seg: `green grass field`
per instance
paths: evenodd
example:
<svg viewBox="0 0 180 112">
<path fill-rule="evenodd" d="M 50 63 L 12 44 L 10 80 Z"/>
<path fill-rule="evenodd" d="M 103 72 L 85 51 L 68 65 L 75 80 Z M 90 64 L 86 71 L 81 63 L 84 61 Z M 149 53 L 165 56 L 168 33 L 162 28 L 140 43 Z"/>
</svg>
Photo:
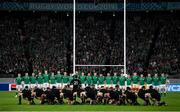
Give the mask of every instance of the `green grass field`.
<svg viewBox="0 0 180 112">
<path fill-rule="evenodd" d="M 168 93 L 168 95 L 162 99 L 163 101 L 167 102 L 168 106 L 160 106 L 162 107 L 156 106 L 126 106 L 108 105 L 69 105 L 65 104 L 61 105 L 41 105 L 40 106 L 39 101 L 35 100 L 36 104 L 37 105 L 28 105 L 26 101 L 23 100 L 22 105 L 17 105 L 19 99 L 15 98 L 15 92 L 0 92 L 0 111 L 180 111 L 180 93 Z M 144 103 L 139 99 L 138 99 L 141 104 Z"/>
</svg>

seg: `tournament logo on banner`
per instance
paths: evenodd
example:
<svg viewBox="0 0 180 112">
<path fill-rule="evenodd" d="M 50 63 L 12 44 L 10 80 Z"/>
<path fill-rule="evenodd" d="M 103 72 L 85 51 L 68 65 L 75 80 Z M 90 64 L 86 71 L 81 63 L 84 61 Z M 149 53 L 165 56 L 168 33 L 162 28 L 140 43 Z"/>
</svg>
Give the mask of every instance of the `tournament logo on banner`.
<svg viewBox="0 0 180 112">
<path fill-rule="evenodd" d="M 169 84 L 168 87 L 168 91 L 171 92 L 180 92 L 180 84 Z"/>
</svg>

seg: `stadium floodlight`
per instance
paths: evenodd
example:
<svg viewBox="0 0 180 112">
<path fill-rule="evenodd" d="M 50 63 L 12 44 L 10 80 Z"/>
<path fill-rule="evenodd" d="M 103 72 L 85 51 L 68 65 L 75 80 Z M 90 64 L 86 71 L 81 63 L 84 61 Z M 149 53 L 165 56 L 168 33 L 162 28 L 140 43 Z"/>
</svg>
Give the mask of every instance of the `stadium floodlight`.
<svg viewBox="0 0 180 112">
<path fill-rule="evenodd" d="M 97 67 L 109 67 L 107 66 L 112 67 L 124 67 L 123 71 L 125 76 L 127 77 L 126 68 L 126 0 L 124 0 L 124 12 L 123 10 L 124 16 L 124 35 L 123 33 L 124 41 L 124 56 L 123 56 L 124 58 L 123 65 L 98 65 L 94 64 L 90 65 L 84 65 L 76 64 L 76 52 L 75 54 L 76 48 L 76 44 L 75 46 L 76 42 L 76 28 L 75 30 L 76 26 L 75 28 L 76 22 L 76 4 L 75 0 L 73 0 L 73 72 L 75 75 L 76 67 L 76 66 L 81 67 L 94 67 L 92 66 Z"/>
</svg>

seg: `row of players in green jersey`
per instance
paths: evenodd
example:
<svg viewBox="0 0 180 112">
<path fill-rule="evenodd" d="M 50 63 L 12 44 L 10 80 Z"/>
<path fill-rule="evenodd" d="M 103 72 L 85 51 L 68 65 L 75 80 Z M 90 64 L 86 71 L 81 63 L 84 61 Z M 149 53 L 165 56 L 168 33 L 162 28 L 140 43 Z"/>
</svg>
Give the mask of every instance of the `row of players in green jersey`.
<svg viewBox="0 0 180 112">
<path fill-rule="evenodd" d="M 89 72 L 86 76 L 84 72 L 83 72 L 79 75 L 78 75 L 80 80 L 82 84 L 114 84 L 125 85 L 126 80 L 128 85 L 134 84 L 143 85 L 147 84 L 157 86 L 161 84 L 166 84 L 167 78 L 164 74 L 161 74 L 161 76 L 159 76 L 156 74 L 152 77 L 149 73 L 147 77 L 145 77 L 142 75 L 138 76 L 137 73 L 133 73 L 133 76 L 128 75 L 126 78 L 123 74 L 121 75 L 117 75 L 117 73 L 114 73 L 112 77 L 110 73 L 107 73 L 107 76 L 102 75 L 104 74 L 99 74 L 99 77 L 96 72 L 92 74 L 90 73 Z M 52 84 L 61 83 L 70 83 L 70 82 L 73 78 L 72 74 L 68 75 L 67 74 L 65 71 L 64 74 L 61 74 L 59 70 L 56 75 L 53 72 L 50 74 L 46 71 L 45 70 L 44 74 L 39 73 L 36 77 L 34 73 L 32 73 L 32 76 L 29 76 L 27 72 L 24 77 L 21 77 L 20 73 L 16 79 L 16 84 L 18 85 L 22 84 L 23 81 L 24 83 L 25 84 L 39 84 L 48 83 Z M 78 74 L 77 72 L 76 74 Z"/>
<path fill-rule="evenodd" d="M 56 75 L 52 72 L 50 75 L 46 70 L 44 74 L 39 73 L 36 77 L 35 73 L 32 73 L 32 76 L 29 76 L 28 73 L 25 73 L 25 76 L 22 77 L 21 74 L 18 74 L 18 77 L 16 79 L 16 83 L 17 85 L 21 85 L 23 81 L 24 83 L 25 84 L 39 84 L 48 83 L 52 84 L 61 83 L 68 83 L 74 78 L 72 77 L 67 75 L 67 74 L 65 71 L 63 75 L 58 71 Z"/>
<path fill-rule="evenodd" d="M 143 77 L 145 76 L 143 75 L 138 76 L 137 73 L 133 73 L 133 74 L 132 78 L 129 74 L 126 78 L 122 73 L 121 75 L 117 75 L 117 73 L 114 73 L 112 77 L 109 72 L 108 74 L 107 72 L 107 76 L 103 76 L 101 73 L 98 77 L 96 72 L 92 76 L 89 72 L 86 77 L 82 71 L 82 74 L 80 75 L 80 79 L 82 83 L 91 84 L 114 84 L 125 85 L 126 80 L 127 81 L 127 85 L 137 84 L 142 85 L 148 84 L 151 85 L 151 84 L 157 86 L 161 84 L 166 84 L 167 78 L 167 77 L 163 75 L 165 74 L 161 74 L 161 76 L 158 76 L 156 73 L 152 78 L 150 74 L 149 73 L 147 77 Z"/>
</svg>

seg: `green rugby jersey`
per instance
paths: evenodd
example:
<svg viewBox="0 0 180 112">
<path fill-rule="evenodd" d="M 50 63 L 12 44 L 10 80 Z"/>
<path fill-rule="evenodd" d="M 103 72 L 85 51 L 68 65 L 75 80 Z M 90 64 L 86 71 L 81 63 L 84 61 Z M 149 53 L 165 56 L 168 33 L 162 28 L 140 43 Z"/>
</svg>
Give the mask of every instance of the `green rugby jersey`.
<svg viewBox="0 0 180 112">
<path fill-rule="evenodd" d="M 50 79 L 50 84 L 55 84 L 56 83 L 56 79 L 54 75 L 53 77 L 51 74 Z"/>
<path fill-rule="evenodd" d="M 119 79 L 119 83 L 122 87 L 123 86 L 125 85 L 126 77 L 124 76 L 120 76 Z"/>
<path fill-rule="evenodd" d="M 98 81 L 99 84 L 104 84 L 104 76 L 99 76 Z"/>
<path fill-rule="evenodd" d="M 16 83 L 17 85 L 21 85 L 22 81 L 22 78 L 21 77 L 17 77 L 16 79 Z"/>
<path fill-rule="evenodd" d="M 159 84 L 159 77 L 153 77 L 153 84 L 154 86 L 158 86 Z"/>
<path fill-rule="evenodd" d="M 87 76 L 86 79 L 86 83 L 88 84 L 92 84 L 92 77 L 91 76 Z"/>
<path fill-rule="evenodd" d="M 85 76 L 80 75 L 80 80 L 82 84 L 86 83 L 86 76 L 84 75 Z"/>
<path fill-rule="evenodd" d="M 28 76 L 24 76 L 24 83 L 26 84 L 30 84 L 30 77 Z"/>
<path fill-rule="evenodd" d="M 43 82 L 43 77 L 42 76 L 38 76 L 37 79 L 38 84 L 43 84 L 44 80 Z"/>
<path fill-rule="evenodd" d="M 63 83 L 68 83 L 69 79 L 69 77 L 67 76 L 63 76 L 62 80 L 63 78 Z"/>
<path fill-rule="evenodd" d="M 56 82 L 58 83 L 62 83 L 62 79 L 63 75 L 61 74 L 56 74 L 55 78 L 56 76 Z"/>
<path fill-rule="evenodd" d="M 131 85 L 132 80 L 130 76 L 129 78 L 126 79 L 127 83 L 127 85 Z"/>
<path fill-rule="evenodd" d="M 162 84 L 166 84 L 167 77 L 163 76 L 161 76 L 160 79 L 160 83 Z"/>
<path fill-rule="evenodd" d="M 119 79 L 118 76 L 113 76 L 112 79 L 113 84 L 118 84 Z"/>
<path fill-rule="evenodd" d="M 139 80 L 139 76 L 137 75 L 135 76 L 133 76 L 132 79 L 133 84 L 138 84 Z"/>
<path fill-rule="evenodd" d="M 106 80 L 105 78 L 106 82 L 106 84 L 111 84 L 112 77 L 110 76 L 106 76 Z"/>
<path fill-rule="evenodd" d="M 35 84 L 36 82 L 36 77 L 32 76 L 31 77 L 31 84 Z"/>
<path fill-rule="evenodd" d="M 49 83 L 49 74 L 43 74 L 44 82 L 45 83 Z"/>
<path fill-rule="evenodd" d="M 69 76 L 69 82 L 68 80 L 69 84 L 73 79 L 73 76 Z"/>
<path fill-rule="evenodd" d="M 145 78 L 144 77 L 140 77 L 139 79 L 139 83 L 140 85 L 144 85 L 145 83 Z"/>
<path fill-rule="evenodd" d="M 93 84 L 97 84 L 98 78 L 97 76 L 92 76 Z"/>
<path fill-rule="evenodd" d="M 146 83 L 148 84 L 152 84 L 152 79 L 153 81 L 152 77 L 148 77 L 150 76 L 146 77 Z"/>
</svg>

